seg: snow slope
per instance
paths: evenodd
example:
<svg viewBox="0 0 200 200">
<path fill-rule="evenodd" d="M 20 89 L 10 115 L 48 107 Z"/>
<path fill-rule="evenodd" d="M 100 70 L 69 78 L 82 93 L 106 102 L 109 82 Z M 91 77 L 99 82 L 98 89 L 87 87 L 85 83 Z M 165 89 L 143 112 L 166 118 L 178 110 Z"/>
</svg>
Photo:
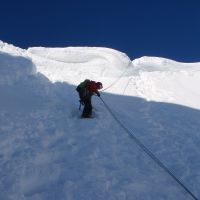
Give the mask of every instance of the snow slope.
<svg viewBox="0 0 200 200">
<path fill-rule="evenodd" d="M 84 79 L 88 78 L 103 82 L 104 90 L 101 94 L 102 98 L 120 121 L 176 175 L 196 196 L 200 199 L 200 171 L 199 131 L 200 121 L 200 104 L 198 100 L 200 96 L 200 63 L 179 63 L 168 59 L 153 57 L 143 57 L 132 61 L 124 54 L 113 49 L 84 47 L 52 48 L 36 47 L 25 50 L 0 42 L 0 180 L 0 199 L 11 200 L 55 200 L 106 199 L 110 200 L 137 199 L 141 200 L 170 199 L 193 199 L 178 184 L 138 147 L 132 138 L 120 127 L 99 98 L 93 96 L 94 118 L 90 120 L 80 120 L 78 116 L 80 115 L 78 99 L 75 89 L 76 85 Z"/>
</svg>

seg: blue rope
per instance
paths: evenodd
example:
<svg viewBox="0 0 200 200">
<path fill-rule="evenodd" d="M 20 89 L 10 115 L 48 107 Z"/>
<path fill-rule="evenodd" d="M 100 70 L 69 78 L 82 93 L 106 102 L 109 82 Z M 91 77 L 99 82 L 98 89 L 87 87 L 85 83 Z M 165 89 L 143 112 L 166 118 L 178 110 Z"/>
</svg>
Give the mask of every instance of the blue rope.
<svg viewBox="0 0 200 200">
<path fill-rule="evenodd" d="M 107 109 L 113 117 L 124 130 L 131 136 L 139 147 L 149 156 L 166 172 L 167 173 L 180 185 L 181 185 L 184 190 L 189 194 L 190 194 L 193 199 L 198 200 L 198 198 L 183 184 L 169 169 L 152 153 L 133 133 L 126 128 L 118 118 L 114 115 L 112 111 L 102 98 L 100 96 L 100 98 Z"/>
</svg>

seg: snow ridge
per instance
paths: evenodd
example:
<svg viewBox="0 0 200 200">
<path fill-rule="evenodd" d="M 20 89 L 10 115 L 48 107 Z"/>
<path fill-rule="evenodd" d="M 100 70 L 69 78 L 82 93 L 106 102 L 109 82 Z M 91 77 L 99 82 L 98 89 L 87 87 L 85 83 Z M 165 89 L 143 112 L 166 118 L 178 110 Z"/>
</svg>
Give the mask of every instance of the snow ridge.
<svg viewBox="0 0 200 200">
<path fill-rule="evenodd" d="M 101 77 L 116 77 L 120 75 L 131 63 L 130 59 L 124 54 L 118 51 L 111 49 L 106 48 L 88 47 L 79 47 L 57 48 L 50 48 L 37 47 L 33 48 L 28 48 L 28 55 L 31 57 L 38 67 L 38 70 L 42 73 L 47 75 L 53 82 L 58 81 L 62 81 L 69 80 L 71 76 L 74 76 L 74 79 L 84 79 L 88 78 L 93 79 Z M 54 74 L 49 74 L 49 65 L 53 73 Z"/>
<path fill-rule="evenodd" d="M 36 73 L 36 68 L 35 66 L 29 58 L 27 58 L 20 56 L 16 56 L 9 54 L 1 52 L 0 53 L 0 84 L 12 84 L 15 82 L 19 81 L 19 80 L 24 78 L 27 76 L 32 75 Z"/>
<path fill-rule="evenodd" d="M 187 70 L 192 71 L 190 70 L 196 71 L 200 71 L 200 62 L 198 63 L 183 63 L 174 61 L 169 59 L 158 57 L 149 57 L 145 56 L 140 58 L 139 58 L 132 61 L 133 66 L 135 66 L 135 69 L 140 70 L 152 72 L 153 71 L 171 71 L 173 72 Z"/>
</svg>

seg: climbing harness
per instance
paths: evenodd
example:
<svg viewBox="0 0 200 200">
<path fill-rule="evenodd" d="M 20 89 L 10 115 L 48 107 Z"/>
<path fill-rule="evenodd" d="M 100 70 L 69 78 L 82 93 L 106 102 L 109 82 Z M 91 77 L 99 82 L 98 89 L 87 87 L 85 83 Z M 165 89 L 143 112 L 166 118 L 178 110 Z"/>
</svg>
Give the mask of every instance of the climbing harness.
<svg viewBox="0 0 200 200">
<path fill-rule="evenodd" d="M 193 199 L 198 200 L 198 198 L 183 184 L 181 180 L 176 177 L 173 172 L 168 169 L 163 162 L 152 153 L 140 140 L 136 137 L 134 133 L 130 131 L 130 130 L 123 125 L 123 124 L 116 116 L 112 111 L 110 108 L 101 97 L 100 98 L 104 105 L 115 120 L 122 128 L 126 132 L 130 135 L 135 142 L 148 156 L 152 158 L 152 160 L 156 163 L 167 173 L 190 195 Z"/>
</svg>

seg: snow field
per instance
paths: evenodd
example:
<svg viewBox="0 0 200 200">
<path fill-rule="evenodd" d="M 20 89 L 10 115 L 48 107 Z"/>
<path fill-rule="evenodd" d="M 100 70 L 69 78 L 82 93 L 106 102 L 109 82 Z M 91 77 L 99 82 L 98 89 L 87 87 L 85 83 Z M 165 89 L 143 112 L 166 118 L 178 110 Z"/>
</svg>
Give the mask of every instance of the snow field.
<svg viewBox="0 0 200 200">
<path fill-rule="evenodd" d="M 104 88 L 108 88 L 100 95 L 114 113 L 122 122 L 131 131 L 175 173 L 188 187 L 196 196 L 200 196 L 199 190 L 200 180 L 199 167 L 200 163 L 199 138 L 200 115 L 199 108 L 199 64 L 190 64 L 179 67 L 180 63 L 169 61 L 165 61 L 161 58 L 142 58 L 131 64 L 127 56 L 117 51 L 104 48 L 31 48 L 26 51 L 1 42 L 0 47 L 0 71 L 5 74 L 0 77 L 0 176 L 0 199 L 11 200 L 53 200 L 106 199 L 110 200 L 141 199 L 190 199 L 187 193 L 154 163 L 134 142 L 128 134 L 123 131 L 110 114 L 98 97 L 93 96 L 94 114 L 94 119 L 82 120 L 78 118 L 81 113 L 78 109 L 79 105 L 75 87 L 82 79 L 89 78 L 103 82 Z"/>
</svg>

